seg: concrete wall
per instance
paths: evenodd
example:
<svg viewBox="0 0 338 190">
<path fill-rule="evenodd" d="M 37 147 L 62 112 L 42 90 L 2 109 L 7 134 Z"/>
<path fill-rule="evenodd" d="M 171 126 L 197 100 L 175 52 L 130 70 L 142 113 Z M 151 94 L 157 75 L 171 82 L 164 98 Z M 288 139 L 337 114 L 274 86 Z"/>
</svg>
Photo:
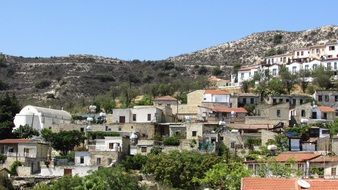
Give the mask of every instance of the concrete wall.
<svg viewBox="0 0 338 190">
<path fill-rule="evenodd" d="M 86 151 L 75 151 L 75 165 L 78 166 L 90 166 L 91 158 L 90 153 Z M 81 158 L 82 156 L 84 160 L 84 163 L 82 163 L 80 162 Z"/>
<path fill-rule="evenodd" d="M 190 105 L 200 105 L 203 100 L 203 98 L 204 90 L 197 90 L 192 92 L 191 92 L 187 94 L 187 104 Z"/>
<path fill-rule="evenodd" d="M 113 109 L 113 111 L 112 115 L 109 115 L 109 122 L 112 123 L 120 123 L 120 117 L 125 117 L 125 123 L 127 123 L 131 122 L 133 118 L 132 119 L 131 109 L 129 108 L 125 108 L 127 109 Z M 108 120 L 108 117 L 107 118 Z"/>
<path fill-rule="evenodd" d="M 202 137 L 203 135 L 203 124 L 195 123 L 187 123 L 185 124 L 186 128 L 186 139 L 198 139 L 198 137 Z M 192 136 L 193 131 L 196 131 L 196 137 Z"/>
<path fill-rule="evenodd" d="M 22 166 L 18 166 L 17 168 L 17 172 L 18 176 L 22 177 L 23 176 L 31 176 L 31 167 Z"/>
<path fill-rule="evenodd" d="M 98 166 L 65 166 L 67 167 L 62 166 L 58 166 L 56 167 L 52 167 L 46 168 L 48 167 L 43 167 L 42 166 L 40 175 L 43 176 L 63 176 L 64 174 L 64 169 L 66 168 L 68 169 L 72 169 L 72 176 L 78 175 L 78 176 L 82 177 L 90 174 L 90 172 L 98 170 Z"/>
</svg>

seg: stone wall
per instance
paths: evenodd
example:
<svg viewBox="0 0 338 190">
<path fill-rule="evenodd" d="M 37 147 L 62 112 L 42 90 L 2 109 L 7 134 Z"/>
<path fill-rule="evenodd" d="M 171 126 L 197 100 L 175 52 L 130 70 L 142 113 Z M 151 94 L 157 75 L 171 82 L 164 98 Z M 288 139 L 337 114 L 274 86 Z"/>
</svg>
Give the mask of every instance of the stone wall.
<svg viewBox="0 0 338 190">
<path fill-rule="evenodd" d="M 25 166 L 18 166 L 17 168 L 17 172 L 18 176 L 21 176 L 19 177 L 24 176 L 31 176 L 31 167 Z"/>
<path fill-rule="evenodd" d="M 277 133 L 272 132 L 267 130 L 263 130 L 259 131 L 261 132 L 261 144 L 262 146 L 266 145 L 266 144 L 270 139 L 273 140 L 274 140 L 274 139 L 277 134 Z"/>
<path fill-rule="evenodd" d="M 64 174 L 64 169 L 71 169 L 72 171 L 72 176 L 78 175 L 78 176 L 82 177 L 87 175 L 90 174 L 91 171 L 95 171 L 98 170 L 98 166 L 57 166 L 55 167 L 43 167 L 42 166 L 40 175 L 43 176 L 63 176 Z"/>
</svg>

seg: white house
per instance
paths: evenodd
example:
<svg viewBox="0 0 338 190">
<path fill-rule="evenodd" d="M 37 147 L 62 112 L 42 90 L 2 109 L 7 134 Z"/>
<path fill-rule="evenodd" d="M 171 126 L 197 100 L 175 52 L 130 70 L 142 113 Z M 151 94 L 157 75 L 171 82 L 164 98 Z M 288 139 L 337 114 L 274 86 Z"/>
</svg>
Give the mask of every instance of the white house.
<svg viewBox="0 0 338 190">
<path fill-rule="evenodd" d="M 311 60 L 313 61 L 303 63 L 302 69 L 303 68 L 305 70 L 312 70 L 316 68 L 321 65 L 321 62 L 318 60 Z"/>
<path fill-rule="evenodd" d="M 203 103 L 230 103 L 230 93 L 227 92 L 222 90 L 205 90 L 203 96 Z"/>
<path fill-rule="evenodd" d="M 267 57 L 266 58 L 266 64 L 270 65 L 277 64 L 285 64 L 289 63 L 292 59 L 292 53 L 286 53 L 284 54 L 275 55 Z"/>
<path fill-rule="evenodd" d="M 300 62 L 304 62 L 304 60 L 308 59 L 310 55 L 310 49 L 308 48 L 298 48 L 300 49 L 295 49 L 293 52 L 293 59 L 299 60 Z"/>
<path fill-rule="evenodd" d="M 274 77 L 277 77 L 279 74 L 280 66 L 275 64 L 276 65 L 272 65 L 267 68 L 268 69 L 270 74 Z"/>
<path fill-rule="evenodd" d="M 338 58 L 338 43 L 336 42 L 328 42 L 327 44 L 326 42 L 325 49 L 325 55 L 327 59 L 336 58 Z"/>
<path fill-rule="evenodd" d="M 28 125 L 39 131 L 43 129 L 44 128 L 48 128 L 52 126 L 52 125 L 67 124 L 71 123 L 71 121 L 72 117 L 70 113 L 66 111 L 40 107 L 35 106 L 27 105 L 17 114 L 16 115 L 14 119 L 15 129 L 21 126 Z"/>
<path fill-rule="evenodd" d="M 324 66 L 327 70 L 336 71 L 338 70 L 338 58 L 335 58 L 331 59 L 327 59 L 322 61 L 323 68 Z"/>
<path fill-rule="evenodd" d="M 317 44 L 319 45 L 314 45 L 309 47 L 310 53 L 310 58 L 313 59 L 321 59 L 325 54 L 325 44 Z"/>
<path fill-rule="evenodd" d="M 285 66 L 287 67 L 287 68 L 290 73 L 295 74 L 299 72 L 302 68 L 302 63 L 296 62 L 294 62 L 290 64 Z"/>
<path fill-rule="evenodd" d="M 113 122 L 116 123 L 160 123 L 164 119 L 162 110 L 154 106 L 134 106 L 134 108 L 118 109 L 113 109 L 112 118 Z"/>
<path fill-rule="evenodd" d="M 250 80 L 253 79 L 254 75 L 259 72 L 259 71 L 261 67 L 260 65 L 254 65 L 256 66 L 244 67 L 239 69 L 238 72 L 237 76 L 238 78 L 238 83 L 240 84 L 244 81 Z"/>
</svg>

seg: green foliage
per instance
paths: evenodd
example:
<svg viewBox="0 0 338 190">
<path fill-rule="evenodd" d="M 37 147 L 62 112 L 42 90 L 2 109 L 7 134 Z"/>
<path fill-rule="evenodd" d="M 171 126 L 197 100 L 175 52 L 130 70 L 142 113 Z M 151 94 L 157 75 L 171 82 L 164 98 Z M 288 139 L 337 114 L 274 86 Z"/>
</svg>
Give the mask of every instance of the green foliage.
<svg viewBox="0 0 338 190">
<path fill-rule="evenodd" d="M 323 126 L 325 128 L 329 129 L 331 137 L 337 135 L 338 133 L 338 120 L 335 120 L 335 121 Z"/>
<path fill-rule="evenodd" d="M 96 96 L 93 104 L 98 107 L 97 112 L 100 112 L 102 108 L 105 113 L 111 113 L 113 108 L 115 108 L 115 101 L 113 97 L 108 94 L 103 94 L 105 95 L 100 95 Z"/>
<path fill-rule="evenodd" d="M 121 163 L 121 164 L 127 171 L 131 169 L 134 170 L 141 170 L 142 167 L 146 164 L 147 160 L 147 156 L 142 155 L 138 154 L 137 154 L 133 156 L 127 156 Z"/>
<path fill-rule="evenodd" d="M 258 146 L 261 145 L 261 139 L 252 138 L 248 138 L 245 143 L 245 146 L 249 148 L 251 150 L 255 149 L 254 148 L 254 146 Z"/>
<path fill-rule="evenodd" d="M 268 89 L 270 94 L 274 95 L 278 95 L 285 94 L 284 86 L 283 82 L 279 79 L 278 78 L 274 78 L 270 80 L 267 84 Z"/>
<path fill-rule="evenodd" d="M 273 44 L 276 45 L 280 44 L 282 42 L 283 36 L 282 34 L 275 34 L 273 38 Z"/>
<path fill-rule="evenodd" d="M 42 137 L 47 141 L 50 142 L 52 147 L 56 150 L 61 151 L 61 155 L 67 155 L 67 153 L 71 150 L 73 150 L 75 146 L 79 146 L 85 139 L 85 138 L 84 134 L 80 132 L 75 130 L 71 131 L 61 131 L 58 133 L 54 133 L 50 130 L 45 128 L 41 132 Z"/>
<path fill-rule="evenodd" d="M 164 139 L 163 144 L 167 146 L 179 146 L 180 144 L 180 139 L 176 136 L 171 136 L 173 137 L 168 137 Z"/>
<path fill-rule="evenodd" d="M 331 81 L 330 79 L 332 75 L 332 72 L 331 72 L 321 65 L 322 66 L 317 67 L 312 73 L 313 79 L 313 84 L 314 84 L 321 88 L 325 89 L 329 89 L 333 86 Z"/>
<path fill-rule="evenodd" d="M 39 81 L 34 84 L 35 88 L 40 89 L 44 89 L 50 86 L 51 85 L 51 81 L 47 80 L 43 80 Z"/>
<path fill-rule="evenodd" d="M 255 114 L 255 110 L 256 106 L 251 104 L 248 104 L 244 105 L 244 107 L 247 111 L 249 116 L 254 116 Z"/>
<path fill-rule="evenodd" d="M 11 181 L 8 177 L 7 175 L 0 175 L 0 189 L 3 190 L 14 190 L 14 188 Z"/>
<path fill-rule="evenodd" d="M 137 190 L 142 189 L 138 185 L 136 178 L 132 176 L 127 173 L 120 167 L 116 167 L 114 168 L 102 168 L 85 177 L 73 176 L 74 177 L 68 176 L 64 176 L 58 180 L 52 181 L 50 185 L 46 185 L 42 183 L 37 184 L 32 190 L 71 190 L 101 190 L 105 189 L 114 190 Z"/>
<path fill-rule="evenodd" d="M 27 125 L 21 126 L 13 131 L 13 133 L 16 137 L 21 138 L 30 138 L 34 136 L 38 136 L 40 135 L 39 131 L 33 128 L 26 124 Z"/>
<path fill-rule="evenodd" d="M 8 84 L 7 84 L 1 80 L 0 81 L 0 91 L 7 90 L 9 88 Z"/>
<path fill-rule="evenodd" d="M 182 103 L 180 104 L 187 104 L 187 92 L 179 92 L 175 98 L 180 102 Z"/>
<path fill-rule="evenodd" d="M 280 134 L 276 135 L 274 139 L 274 143 L 272 144 L 275 144 L 277 147 L 279 151 L 284 152 L 282 151 L 287 151 L 288 149 L 288 137 L 283 134 Z"/>
<path fill-rule="evenodd" d="M 17 168 L 18 166 L 22 166 L 22 163 L 21 162 L 16 160 L 16 161 L 13 162 L 10 167 L 10 171 L 12 175 L 17 175 Z"/>
<path fill-rule="evenodd" d="M 223 74 L 223 72 L 218 65 L 216 68 L 215 66 L 212 70 L 212 75 L 217 76 L 219 76 Z"/>
<path fill-rule="evenodd" d="M 153 98 L 152 97 L 148 95 L 144 95 L 142 99 L 137 102 L 136 105 L 152 105 L 153 103 Z"/>
<path fill-rule="evenodd" d="M 6 161 L 7 157 L 6 155 L 0 154 L 0 164 L 4 163 Z"/>
<path fill-rule="evenodd" d="M 194 181 L 211 188 L 213 189 L 217 189 L 234 190 L 240 189 L 241 183 L 241 178 L 245 177 L 250 176 L 250 172 L 244 164 L 235 162 L 233 162 L 228 164 L 224 163 L 219 163 L 214 165 L 211 169 L 206 172 L 204 177 L 200 179 L 194 177 Z"/>
<path fill-rule="evenodd" d="M 82 120 L 86 120 L 86 117 L 81 116 L 77 115 L 72 115 L 72 120 L 75 120 L 73 121 L 77 120 L 82 121 Z"/>
<path fill-rule="evenodd" d="M 301 137 L 308 132 L 311 127 L 312 126 L 306 125 L 297 125 L 295 126 L 294 126 L 290 128 L 287 129 L 288 132 L 292 132 L 296 134 L 299 137 Z"/>
<path fill-rule="evenodd" d="M 204 66 L 200 66 L 198 69 L 198 74 L 201 75 L 206 75 L 208 73 L 208 69 Z"/>
<path fill-rule="evenodd" d="M 243 81 L 242 84 L 241 88 L 242 92 L 247 93 L 249 92 L 250 88 L 252 88 L 254 85 L 254 80 L 249 80 L 251 81 Z"/>
<path fill-rule="evenodd" d="M 317 175 L 322 177 L 323 175 L 324 177 L 324 168 L 312 167 L 310 169 L 310 174 L 313 175 Z"/>
<path fill-rule="evenodd" d="M 221 158 L 217 156 L 209 154 L 201 154 L 197 152 L 185 151 L 180 152 L 178 151 L 174 151 L 167 153 L 162 153 L 155 155 L 149 154 L 147 162 L 143 168 L 143 172 L 147 174 L 153 174 L 156 180 L 165 184 L 171 186 L 175 188 L 190 189 L 195 189 L 199 186 L 198 182 L 192 180 L 193 178 L 197 178 L 201 179 L 204 177 L 204 173 L 210 169 L 214 165 L 220 162 Z"/>
<path fill-rule="evenodd" d="M 296 163 L 292 160 L 289 160 L 285 163 L 281 163 L 277 162 L 274 160 L 268 160 L 265 164 L 261 164 L 259 170 L 259 176 L 264 177 L 272 177 L 270 176 L 279 177 L 289 178 L 293 175 L 300 175 L 300 172 L 296 169 L 294 169 L 298 167 L 291 167 Z"/>
<path fill-rule="evenodd" d="M 117 132 L 105 131 L 91 131 L 87 132 L 87 138 L 90 139 L 102 139 L 107 136 L 119 136 L 121 135 Z"/>
<path fill-rule="evenodd" d="M 0 139 L 13 138 L 14 138 L 14 136 L 12 132 L 12 130 L 14 127 L 13 119 L 16 113 L 19 113 L 20 109 L 21 111 L 21 107 L 19 104 L 18 100 L 17 100 L 15 95 L 10 96 L 7 94 L 0 96 Z"/>
<path fill-rule="evenodd" d="M 297 76 L 290 73 L 285 65 L 284 65 L 280 67 L 279 74 L 282 82 L 284 86 L 284 88 L 289 95 L 293 89 L 295 84 L 296 84 L 297 80 L 296 81 Z"/>
<path fill-rule="evenodd" d="M 159 146 L 155 146 L 151 149 L 150 153 L 156 155 L 160 154 L 162 152 L 162 148 Z"/>
</svg>

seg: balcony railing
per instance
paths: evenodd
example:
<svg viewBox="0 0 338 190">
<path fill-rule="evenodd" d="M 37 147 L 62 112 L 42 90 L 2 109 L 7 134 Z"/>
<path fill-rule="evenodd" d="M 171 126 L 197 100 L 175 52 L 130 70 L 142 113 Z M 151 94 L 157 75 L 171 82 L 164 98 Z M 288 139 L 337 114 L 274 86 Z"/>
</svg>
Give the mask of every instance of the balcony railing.
<svg viewBox="0 0 338 190">
<path fill-rule="evenodd" d="M 5 155 L 8 157 L 23 157 L 34 158 L 37 157 L 33 154 L 27 153 L 23 153 L 11 152 L 7 152 Z"/>
</svg>

